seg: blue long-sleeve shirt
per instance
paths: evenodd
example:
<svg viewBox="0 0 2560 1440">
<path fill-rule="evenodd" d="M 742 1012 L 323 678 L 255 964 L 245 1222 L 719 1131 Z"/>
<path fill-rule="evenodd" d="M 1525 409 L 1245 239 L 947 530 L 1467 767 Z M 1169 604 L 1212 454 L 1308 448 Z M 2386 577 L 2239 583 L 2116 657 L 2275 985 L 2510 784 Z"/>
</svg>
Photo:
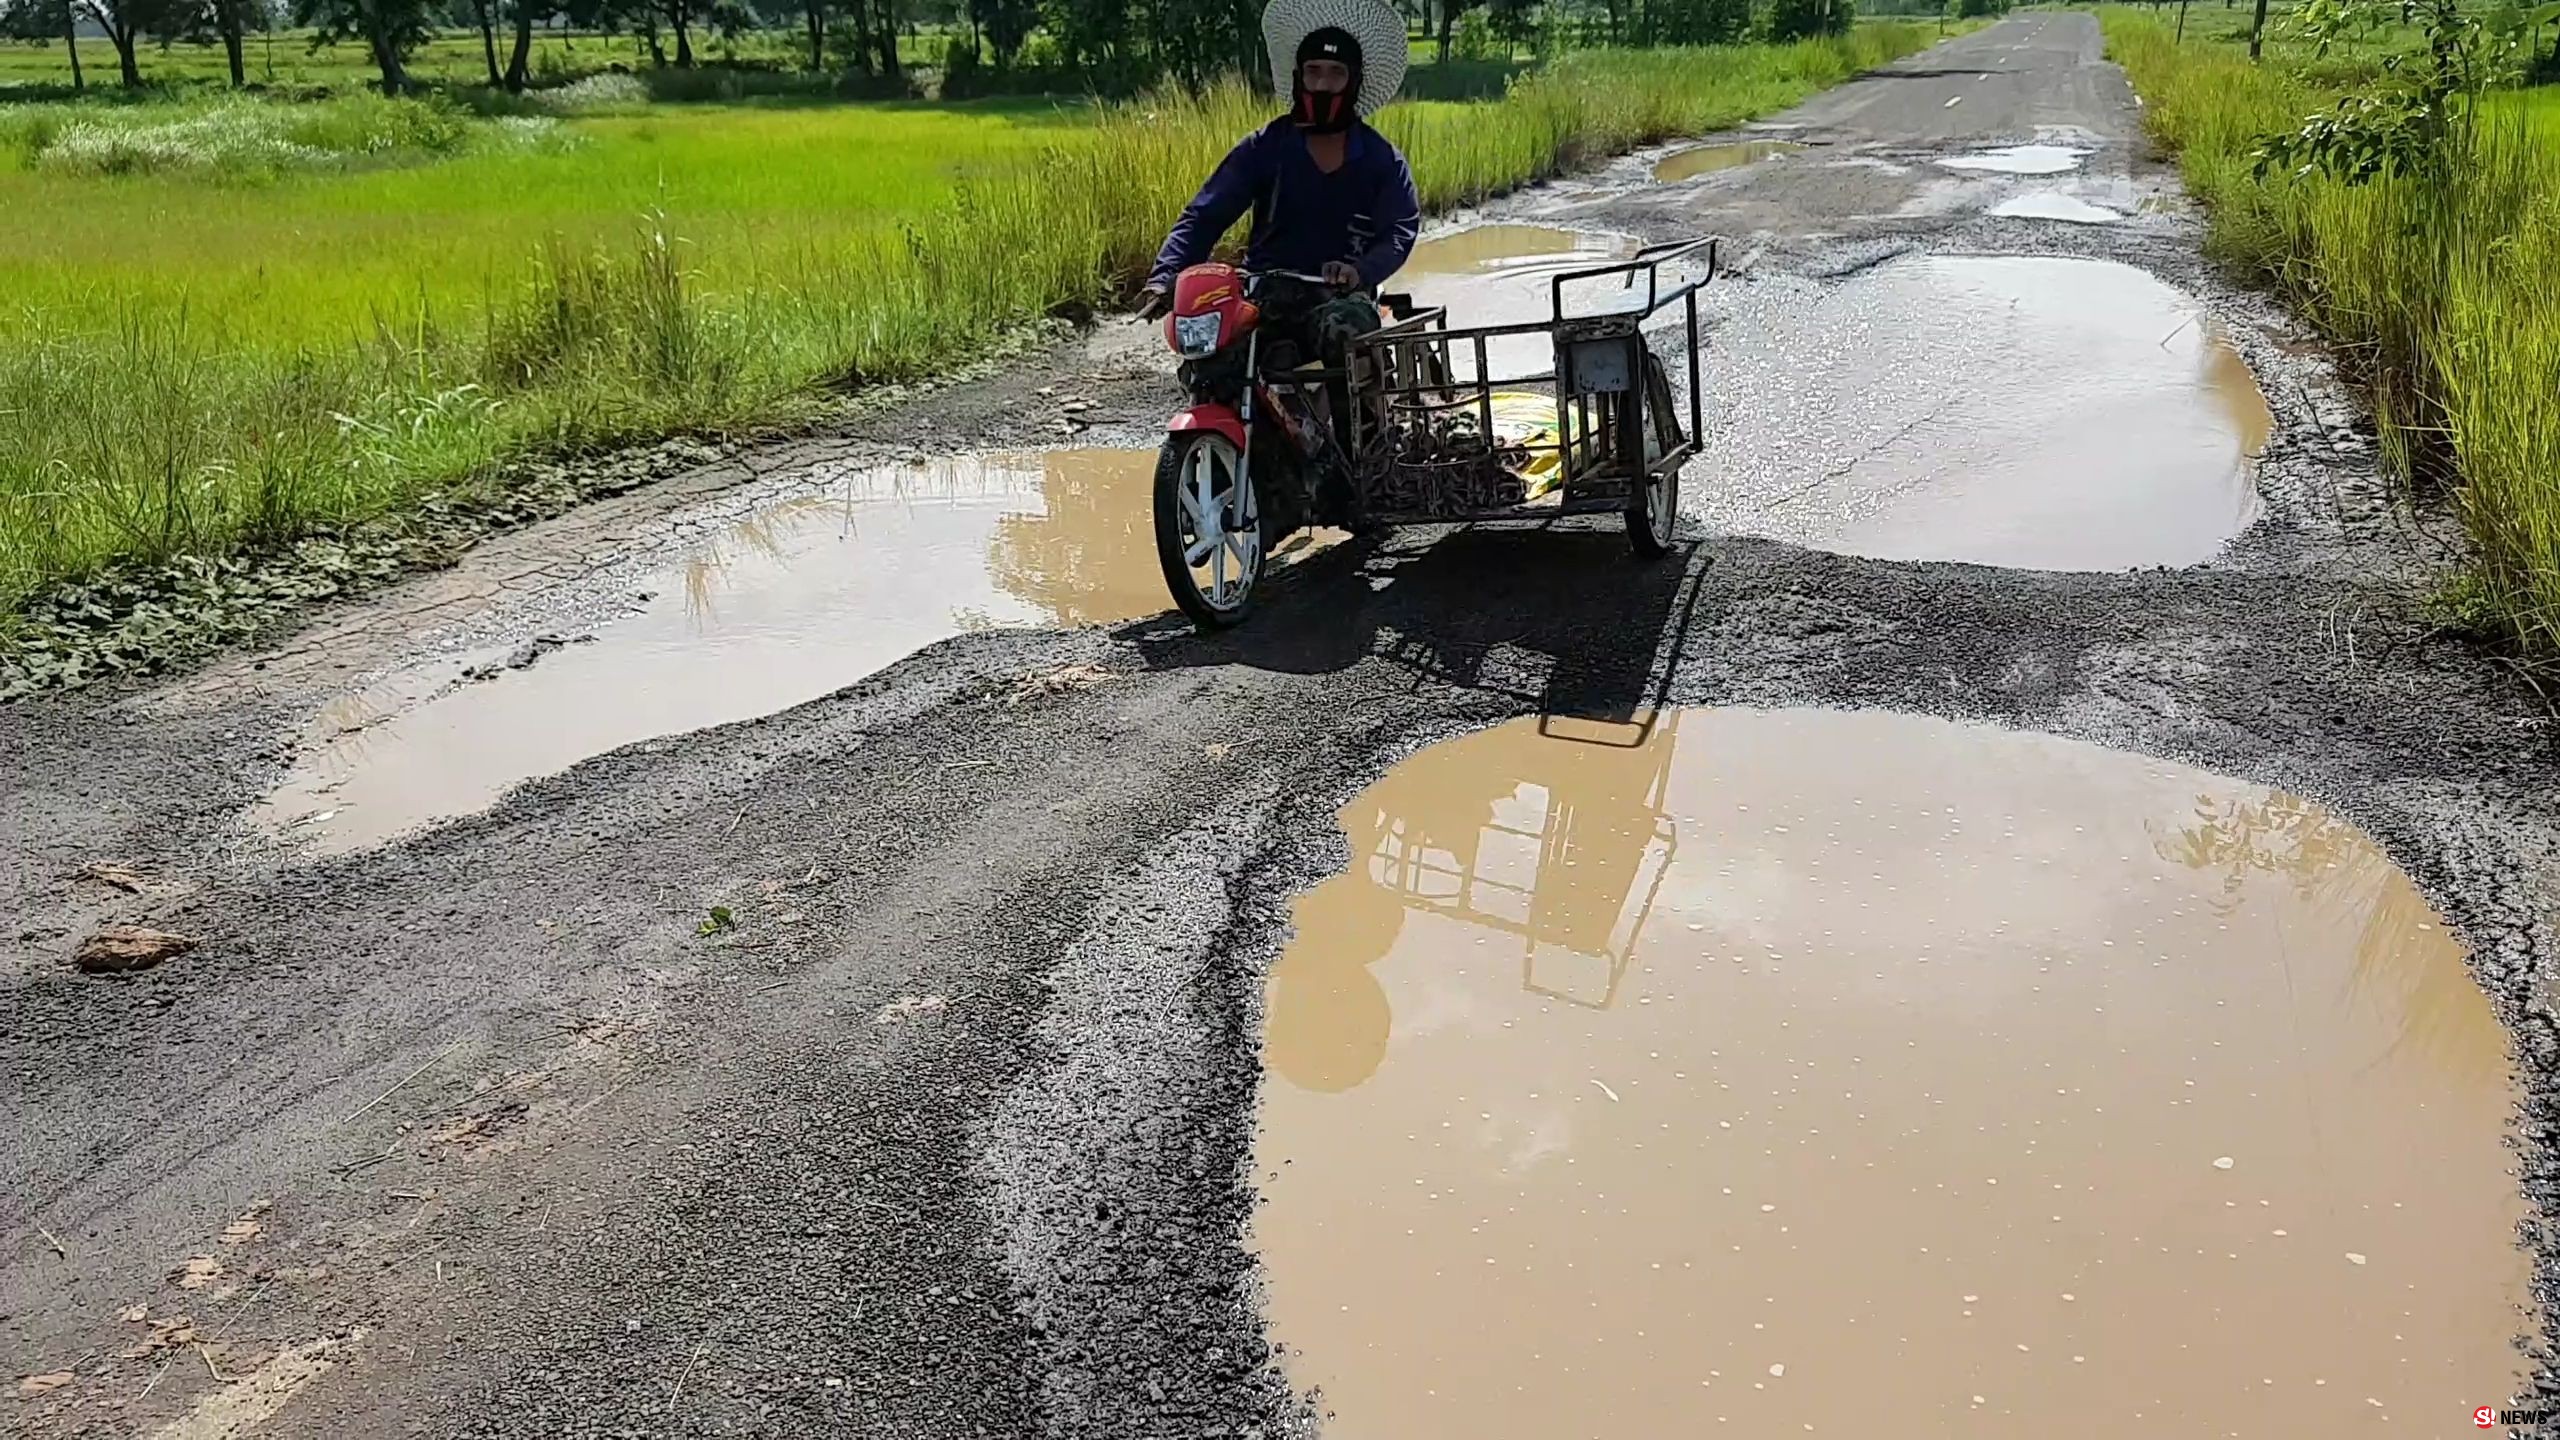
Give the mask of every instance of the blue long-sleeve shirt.
<svg viewBox="0 0 2560 1440">
<path fill-rule="evenodd" d="M 1330 175 L 1317 168 L 1302 135 L 1285 115 L 1237 143 L 1172 227 L 1148 283 L 1168 287 L 1182 269 L 1208 260 L 1218 239 L 1250 208 L 1253 213 L 1245 255 L 1246 268 L 1317 272 L 1328 261 L 1348 261 L 1358 270 L 1364 287 L 1376 288 L 1404 264 L 1419 229 L 1419 199 L 1406 161 L 1389 140 L 1362 122 L 1347 132 L 1344 162 Z"/>
</svg>

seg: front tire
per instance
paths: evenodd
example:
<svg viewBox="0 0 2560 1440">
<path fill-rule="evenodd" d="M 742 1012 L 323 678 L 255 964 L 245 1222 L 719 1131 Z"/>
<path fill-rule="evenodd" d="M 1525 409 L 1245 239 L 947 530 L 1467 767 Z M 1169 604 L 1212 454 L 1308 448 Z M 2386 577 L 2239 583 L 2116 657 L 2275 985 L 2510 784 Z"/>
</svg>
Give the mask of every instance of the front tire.
<svg viewBox="0 0 2560 1440">
<path fill-rule="evenodd" d="M 1202 629 L 1227 629 L 1246 619 L 1267 557 L 1271 525 L 1236 445 L 1214 430 L 1169 435 L 1161 450 L 1153 490 L 1154 525 L 1160 562 L 1169 590 L 1180 609 Z"/>
</svg>

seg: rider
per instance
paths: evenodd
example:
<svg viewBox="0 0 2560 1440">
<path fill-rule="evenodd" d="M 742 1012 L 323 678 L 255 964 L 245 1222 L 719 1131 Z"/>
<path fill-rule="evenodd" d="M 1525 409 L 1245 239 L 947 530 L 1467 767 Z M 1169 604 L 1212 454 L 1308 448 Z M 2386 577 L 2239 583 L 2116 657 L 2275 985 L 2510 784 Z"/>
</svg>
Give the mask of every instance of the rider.
<svg viewBox="0 0 2560 1440">
<path fill-rule="evenodd" d="M 1147 283 L 1139 314 L 1149 320 L 1165 313 L 1178 272 L 1209 259 L 1216 242 L 1249 207 L 1252 214 L 1245 254 L 1246 269 L 1317 273 L 1341 294 L 1306 318 L 1299 338 L 1333 366 L 1350 338 L 1379 327 L 1374 291 L 1403 265 L 1418 233 L 1419 203 L 1409 166 L 1391 142 L 1365 122 L 1397 92 L 1408 61 L 1403 19 L 1377 0 L 1270 0 L 1262 19 L 1277 89 L 1290 97 L 1291 110 L 1237 144 L 1175 222 Z"/>
</svg>

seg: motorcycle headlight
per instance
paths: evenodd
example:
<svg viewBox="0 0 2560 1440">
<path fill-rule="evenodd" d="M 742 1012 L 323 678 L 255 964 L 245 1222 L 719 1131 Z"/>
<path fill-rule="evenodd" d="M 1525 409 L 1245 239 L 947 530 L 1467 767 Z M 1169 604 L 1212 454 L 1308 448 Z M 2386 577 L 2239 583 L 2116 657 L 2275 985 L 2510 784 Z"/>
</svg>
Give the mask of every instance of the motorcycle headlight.
<svg viewBox="0 0 2560 1440">
<path fill-rule="evenodd" d="M 1215 312 L 1177 317 L 1174 322 L 1177 351 L 1187 359 L 1211 355 L 1218 347 L 1222 325 L 1222 315 Z"/>
</svg>

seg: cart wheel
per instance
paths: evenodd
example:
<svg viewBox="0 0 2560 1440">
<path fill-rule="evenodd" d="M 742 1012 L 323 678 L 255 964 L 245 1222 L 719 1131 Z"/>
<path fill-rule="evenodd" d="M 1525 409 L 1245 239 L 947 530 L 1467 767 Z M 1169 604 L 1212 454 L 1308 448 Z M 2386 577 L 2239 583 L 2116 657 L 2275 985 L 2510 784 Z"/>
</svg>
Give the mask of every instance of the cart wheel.
<svg viewBox="0 0 2560 1440">
<path fill-rule="evenodd" d="M 1678 468 L 1672 467 L 1637 489 L 1634 501 L 1624 513 L 1627 533 L 1635 554 L 1642 560 L 1657 560 L 1670 552 L 1677 520 Z"/>
<path fill-rule="evenodd" d="M 1655 560 L 1669 553 L 1677 523 L 1679 466 L 1674 465 L 1638 486 L 1625 518 L 1631 545 L 1640 560 Z M 1654 445 L 1666 454 L 1683 443 L 1670 385 L 1659 359 L 1648 350 L 1645 357 L 1645 427 L 1648 450 L 1639 463 L 1650 467 L 1655 461 Z"/>
<path fill-rule="evenodd" d="M 1186 432 L 1169 436 L 1162 447 L 1153 489 L 1154 524 L 1160 561 L 1169 589 L 1179 608 L 1203 629 L 1231 627 L 1246 618 L 1265 555 L 1268 523 L 1236 445 L 1216 432 Z"/>
</svg>

